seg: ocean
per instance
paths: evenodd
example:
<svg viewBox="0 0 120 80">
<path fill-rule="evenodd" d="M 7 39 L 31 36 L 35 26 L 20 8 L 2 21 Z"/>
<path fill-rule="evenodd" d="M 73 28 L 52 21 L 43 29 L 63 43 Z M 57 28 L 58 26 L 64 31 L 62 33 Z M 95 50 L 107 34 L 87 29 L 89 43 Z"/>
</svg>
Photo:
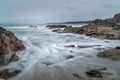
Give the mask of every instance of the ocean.
<svg viewBox="0 0 120 80">
<path fill-rule="evenodd" d="M 19 60 L 15 62 L 13 62 L 7 66 L 6 67 L 6 68 L 21 69 L 22 71 L 21 73 L 14 77 L 8 80 L 78 80 L 71 74 L 76 73 L 84 77 L 85 79 L 86 80 L 120 80 L 120 64 L 118 61 L 114 61 L 102 58 L 97 57 L 96 55 L 101 51 L 112 48 L 118 46 L 120 46 L 120 40 L 113 40 L 99 39 L 93 38 L 83 35 L 79 34 L 67 33 L 56 33 L 51 30 L 47 28 L 46 29 L 47 24 L 41 24 L 43 25 L 38 25 L 35 27 L 30 27 L 30 25 L 0 25 L 3 27 L 8 30 L 12 32 L 21 40 L 22 40 L 26 48 L 24 51 L 17 52 L 18 57 L 19 55 Z M 107 67 L 109 73 L 110 72 L 112 74 L 113 72 L 113 75 L 107 75 L 105 78 L 106 79 L 97 79 L 87 78 L 85 72 L 86 71 L 87 71 L 89 67 Z M 83 26 L 80 24 L 65 24 L 68 25 L 80 27 Z M 64 47 L 67 45 L 75 45 L 75 48 L 70 48 Z M 77 48 L 77 46 L 92 46 L 94 47 L 82 48 Z M 68 56 L 71 55 L 74 57 L 70 59 L 66 59 L 67 55 Z M 85 80 L 83 79 L 78 79 L 81 80 Z"/>
</svg>

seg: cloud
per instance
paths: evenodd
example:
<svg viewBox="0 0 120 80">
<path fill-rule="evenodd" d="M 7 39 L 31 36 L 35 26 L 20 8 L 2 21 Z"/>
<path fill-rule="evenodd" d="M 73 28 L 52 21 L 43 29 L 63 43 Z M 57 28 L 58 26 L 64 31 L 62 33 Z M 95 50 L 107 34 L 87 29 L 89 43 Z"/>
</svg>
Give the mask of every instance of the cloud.
<svg viewBox="0 0 120 80">
<path fill-rule="evenodd" d="M 114 15 L 114 14 L 119 12 L 120 4 L 119 6 L 120 1 L 118 0 L 84 0 L 0 0 L 0 23 L 6 22 L 14 22 L 18 23 L 23 21 L 24 23 L 26 22 L 35 23 L 56 22 L 67 21 L 84 20 L 88 20 L 98 18 L 110 17 Z"/>
</svg>

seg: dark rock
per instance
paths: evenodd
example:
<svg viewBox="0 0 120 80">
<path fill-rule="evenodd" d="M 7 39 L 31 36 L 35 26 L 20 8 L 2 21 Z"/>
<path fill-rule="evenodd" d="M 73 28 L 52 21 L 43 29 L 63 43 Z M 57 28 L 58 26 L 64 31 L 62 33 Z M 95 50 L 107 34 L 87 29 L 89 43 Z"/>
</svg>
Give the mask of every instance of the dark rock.
<svg viewBox="0 0 120 80">
<path fill-rule="evenodd" d="M 92 47 L 94 46 L 76 46 L 79 48 L 87 48 Z"/>
<path fill-rule="evenodd" d="M 56 29 L 52 30 L 52 32 L 62 33 L 63 31 L 60 29 Z"/>
<path fill-rule="evenodd" d="M 116 46 L 118 47 L 115 47 L 115 49 L 120 49 L 120 46 Z"/>
<path fill-rule="evenodd" d="M 32 25 L 30 26 L 29 27 L 37 28 L 36 27 L 38 26 Z"/>
<path fill-rule="evenodd" d="M 22 71 L 19 70 L 9 71 L 9 69 L 3 69 L 5 70 L 0 70 L 0 78 L 7 79 L 12 77 L 16 75 Z"/>
<path fill-rule="evenodd" d="M 101 72 L 96 70 L 89 70 L 91 71 L 87 71 L 86 74 L 88 77 L 97 77 L 102 78 L 103 77 Z"/>
<path fill-rule="evenodd" d="M 50 65 L 55 64 L 53 62 L 49 61 L 42 61 L 41 63 L 46 65 Z"/>
<path fill-rule="evenodd" d="M 5 65 L 12 61 L 14 61 L 18 59 L 18 56 L 17 58 L 16 53 L 17 51 L 25 49 L 25 47 L 21 40 L 18 39 L 12 32 L 8 31 L 1 27 L 0 28 L 0 65 Z"/>
<path fill-rule="evenodd" d="M 68 55 L 67 54 L 66 59 L 70 59 L 74 57 L 73 55 Z"/>
<path fill-rule="evenodd" d="M 64 25 L 48 25 L 46 26 L 50 29 L 59 28 L 65 28 L 69 26 Z"/>
<path fill-rule="evenodd" d="M 73 48 L 76 46 L 74 45 L 67 45 L 64 47 Z"/>
</svg>

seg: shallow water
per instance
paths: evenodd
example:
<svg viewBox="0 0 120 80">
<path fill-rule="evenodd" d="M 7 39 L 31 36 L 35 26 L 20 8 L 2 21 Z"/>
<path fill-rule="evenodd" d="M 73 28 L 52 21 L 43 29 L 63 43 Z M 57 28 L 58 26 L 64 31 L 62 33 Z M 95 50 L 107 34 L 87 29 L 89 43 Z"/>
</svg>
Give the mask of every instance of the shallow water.
<svg viewBox="0 0 120 80">
<path fill-rule="evenodd" d="M 14 62 L 5 67 L 10 68 L 15 68 L 20 69 L 23 71 L 21 73 L 14 77 L 9 80 L 120 80 L 120 62 L 99 58 L 96 55 L 97 53 L 106 49 L 111 48 L 116 46 L 120 46 L 120 40 L 101 40 L 93 38 L 88 37 L 84 35 L 81 35 L 69 33 L 55 33 L 51 32 L 51 30 L 46 28 L 45 25 L 40 25 L 36 27 L 23 26 L 19 26 L 5 27 L 7 29 L 15 33 L 15 34 L 18 38 L 22 40 L 25 45 L 26 49 L 23 51 L 17 53 L 20 59 L 16 62 Z M 110 73 L 113 73 L 113 75 L 104 76 L 106 77 L 104 78 L 92 78 L 86 77 L 85 72 L 86 71 L 87 71 L 89 67 L 95 67 L 93 66 L 100 67 L 107 67 Z M 77 48 L 78 45 L 89 45 L 94 47 L 82 48 Z M 74 76 L 73 77 L 73 73 L 76 73 L 83 77 L 84 78 L 79 79 Z M 67 45 L 74 45 L 77 47 L 73 48 L 69 48 L 65 47 Z M 74 57 L 70 59 L 66 59 L 66 55 L 67 57 L 69 55 L 73 55 Z M 52 64 L 50 65 L 45 65 L 47 64 Z"/>
</svg>

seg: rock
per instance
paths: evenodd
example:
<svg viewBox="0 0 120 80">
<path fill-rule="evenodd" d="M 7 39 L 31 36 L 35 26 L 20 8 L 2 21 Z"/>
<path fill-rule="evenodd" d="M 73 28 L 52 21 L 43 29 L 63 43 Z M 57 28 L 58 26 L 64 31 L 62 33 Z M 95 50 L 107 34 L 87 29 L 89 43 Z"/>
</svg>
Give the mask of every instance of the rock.
<svg viewBox="0 0 120 80">
<path fill-rule="evenodd" d="M 74 57 L 73 55 L 68 55 L 67 54 L 66 59 L 70 59 Z"/>
<path fill-rule="evenodd" d="M 65 33 L 73 33 L 82 34 L 82 28 L 80 27 L 67 27 L 62 31 Z"/>
<path fill-rule="evenodd" d="M 86 74 L 88 77 L 97 77 L 102 78 L 103 77 L 101 72 L 96 70 L 89 70 L 91 71 L 87 71 Z"/>
<path fill-rule="evenodd" d="M 20 70 L 10 71 L 8 70 L 10 69 L 3 69 L 5 70 L 0 70 L 0 78 L 7 79 L 12 77 L 16 75 L 21 72 Z"/>
<path fill-rule="evenodd" d="M 62 31 L 65 33 L 72 33 L 81 34 L 85 34 L 86 36 L 97 37 L 95 38 L 109 39 L 117 39 L 115 40 L 120 39 L 120 31 L 118 30 L 114 30 L 113 27 L 107 27 L 104 25 L 100 26 L 102 25 L 85 25 L 87 26 L 79 27 L 67 27 Z"/>
<path fill-rule="evenodd" d="M 36 28 L 38 26 L 32 25 L 28 27 Z"/>
<path fill-rule="evenodd" d="M 116 48 L 118 49 L 115 48 L 111 48 L 113 49 L 109 49 L 99 53 L 97 56 L 100 57 L 106 58 L 117 61 L 120 60 L 120 49 Z"/>
<path fill-rule="evenodd" d="M 21 40 L 18 39 L 12 32 L 8 31 L 5 29 L 1 27 L 0 28 L 0 65 L 5 65 L 12 61 L 14 61 L 18 59 L 17 55 L 16 57 L 16 52 L 20 50 L 24 50 L 25 48 L 25 47 Z"/>
<path fill-rule="evenodd" d="M 48 25 L 46 26 L 50 29 L 59 28 L 65 28 L 69 26 L 64 25 Z"/>
<path fill-rule="evenodd" d="M 118 40 L 120 40 L 120 13 L 118 14 L 117 14 L 112 18 L 110 18 L 102 20 L 103 19 L 97 19 L 93 21 L 91 21 L 91 23 L 87 25 L 80 27 L 75 27 L 63 25 L 48 25 L 47 27 L 51 29 L 56 28 L 64 28 L 64 30 L 58 30 L 60 29 L 56 30 L 58 29 L 53 30 L 53 32 L 57 32 L 70 33 L 81 34 L 85 34 L 87 36 L 94 37 L 102 39 Z"/>
<path fill-rule="evenodd" d="M 107 67 L 101 66 L 91 66 L 87 68 L 90 70 L 95 70 L 100 71 L 107 70 Z"/>
<path fill-rule="evenodd" d="M 64 47 L 73 48 L 76 46 L 74 45 L 67 45 Z"/>
<path fill-rule="evenodd" d="M 87 48 L 92 47 L 94 46 L 76 46 L 79 48 Z"/>
<path fill-rule="evenodd" d="M 77 78 L 79 78 L 83 80 L 86 80 L 78 74 L 76 73 L 72 73 L 73 76 Z"/>
<path fill-rule="evenodd" d="M 62 33 L 63 31 L 60 29 L 56 29 L 52 30 L 52 32 Z"/>
<path fill-rule="evenodd" d="M 115 26 L 115 25 L 112 20 L 112 18 L 109 18 L 104 20 L 100 19 L 97 19 L 92 22 L 94 25 L 103 25 L 109 27 Z"/>
<path fill-rule="evenodd" d="M 116 23 L 120 23 L 120 13 L 116 14 L 115 15 L 113 18 L 113 22 Z"/>
<path fill-rule="evenodd" d="M 115 49 L 120 49 L 120 46 L 116 46 L 118 47 L 115 47 Z"/>
<path fill-rule="evenodd" d="M 55 64 L 53 62 L 49 61 L 42 61 L 41 63 L 46 65 L 50 65 Z"/>
</svg>

